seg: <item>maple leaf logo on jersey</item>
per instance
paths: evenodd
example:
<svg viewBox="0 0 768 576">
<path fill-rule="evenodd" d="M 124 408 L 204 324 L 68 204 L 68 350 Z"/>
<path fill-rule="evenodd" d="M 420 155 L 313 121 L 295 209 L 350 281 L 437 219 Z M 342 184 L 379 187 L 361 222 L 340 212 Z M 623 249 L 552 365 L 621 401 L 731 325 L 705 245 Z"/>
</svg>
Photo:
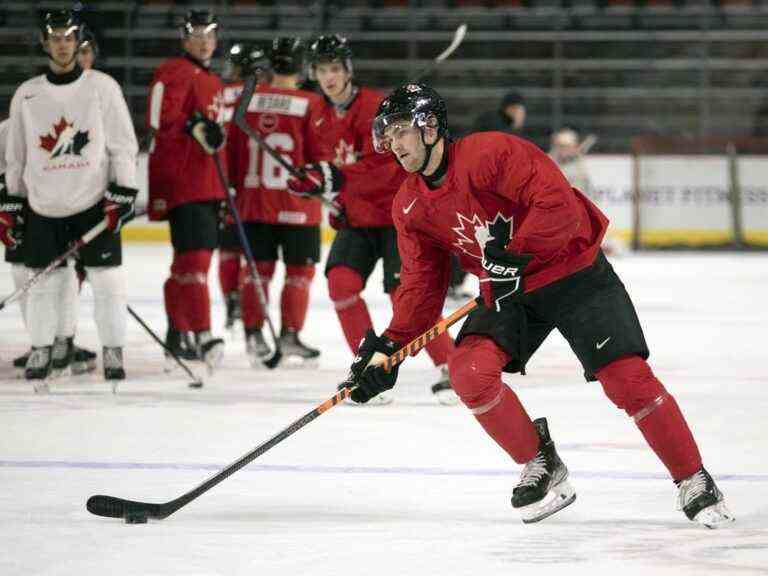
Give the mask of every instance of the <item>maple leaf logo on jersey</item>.
<svg viewBox="0 0 768 576">
<path fill-rule="evenodd" d="M 335 153 L 335 157 L 333 161 L 334 165 L 339 166 L 355 163 L 357 160 L 357 155 L 352 144 L 348 144 L 344 139 L 341 139 L 334 149 Z"/>
<path fill-rule="evenodd" d="M 45 150 L 51 153 L 51 158 L 56 158 L 67 154 L 80 156 L 82 150 L 90 141 L 88 135 L 88 131 L 79 131 L 75 129 L 73 124 L 68 122 L 63 116 L 58 123 L 53 126 L 53 131 L 46 135 L 40 137 L 40 147 Z"/>
<path fill-rule="evenodd" d="M 513 224 L 513 217 L 506 218 L 501 212 L 497 213 L 493 220 L 485 220 L 474 213 L 471 219 L 456 211 L 458 226 L 451 229 L 456 233 L 455 246 L 469 256 L 482 261 L 485 245 L 489 242 L 493 242 L 504 249 L 512 236 Z"/>
</svg>

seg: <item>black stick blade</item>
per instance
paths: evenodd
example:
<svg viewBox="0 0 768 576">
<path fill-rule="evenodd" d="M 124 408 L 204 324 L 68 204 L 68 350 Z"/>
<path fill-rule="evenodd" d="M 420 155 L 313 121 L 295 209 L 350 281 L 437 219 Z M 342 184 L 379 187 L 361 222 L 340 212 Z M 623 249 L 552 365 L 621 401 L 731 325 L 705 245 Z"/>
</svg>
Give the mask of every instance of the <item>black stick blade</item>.
<svg viewBox="0 0 768 576">
<path fill-rule="evenodd" d="M 94 495 L 89 498 L 86 505 L 88 511 L 95 515 L 104 517 L 121 518 L 125 518 L 129 516 L 143 515 L 155 519 L 162 519 L 168 514 L 163 514 L 161 505 L 127 500 L 110 496 L 100 495 Z"/>
</svg>

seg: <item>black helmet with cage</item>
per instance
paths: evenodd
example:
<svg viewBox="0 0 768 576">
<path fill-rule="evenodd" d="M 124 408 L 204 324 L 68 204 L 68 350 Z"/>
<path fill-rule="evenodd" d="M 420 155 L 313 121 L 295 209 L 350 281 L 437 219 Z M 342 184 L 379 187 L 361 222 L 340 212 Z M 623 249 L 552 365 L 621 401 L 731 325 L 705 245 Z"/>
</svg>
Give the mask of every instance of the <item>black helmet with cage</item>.
<svg viewBox="0 0 768 576">
<path fill-rule="evenodd" d="M 231 65 L 239 68 L 241 77 L 248 76 L 266 69 L 270 66 L 264 50 L 254 44 L 246 43 L 235 43 L 230 49 L 227 54 L 227 60 Z"/>
<path fill-rule="evenodd" d="M 372 134 L 374 147 L 377 152 L 382 153 L 390 151 L 390 138 L 388 134 L 388 128 L 395 126 L 409 126 L 418 128 L 427 153 L 419 172 L 423 172 L 429 161 L 432 149 L 439 139 L 448 135 L 447 111 L 446 104 L 438 92 L 426 84 L 418 83 L 408 83 L 397 88 L 385 99 L 380 104 L 372 128 Z M 424 129 L 429 127 L 437 130 L 437 138 L 434 144 L 427 144 L 424 138 Z"/>
<path fill-rule="evenodd" d="M 183 36 L 188 36 L 192 35 L 196 28 L 202 28 L 203 34 L 218 30 L 218 21 L 214 13 L 208 9 L 200 9 L 198 10 L 190 10 L 186 13 L 181 27 Z"/>
<path fill-rule="evenodd" d="M 310 45 L 308 58 L 311 71 L 313 71 L 315 66 L 319 64 L 335 62 L 340 62 L 349 74 L 353 73 L 352 62 L 352 51 L 346 38 L 337 34 L 321 35 Z"/>
<path fill-rule="evenodd" d="M 303 71 L 305 46 L 301 38 L 281 36 L 274 39 L 267 51 L 267 56 L 270 66 L 274 73 L 282 75 L 289 75 L 298 74 Z"/>
</svg>

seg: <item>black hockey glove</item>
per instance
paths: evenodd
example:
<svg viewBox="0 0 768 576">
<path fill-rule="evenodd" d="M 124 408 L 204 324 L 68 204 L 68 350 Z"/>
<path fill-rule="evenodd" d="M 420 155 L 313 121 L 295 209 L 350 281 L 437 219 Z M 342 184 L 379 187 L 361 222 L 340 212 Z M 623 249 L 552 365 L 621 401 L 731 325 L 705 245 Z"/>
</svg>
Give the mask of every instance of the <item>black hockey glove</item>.
<svg viewBox="0 0 768 576">
<path fill-rule="evenodd" d="M 344 179 L 343 173 L 332 163 L 325 161 L 321 161 L 315 164 L 308 164 L 303 167 L 306 177 L 302 178 L 290 177 L 287 183 L 289 191 L 298 196 L 314 198 L 323 198 L 328 204 L 334 204 L 339 193 L 343 185 Z"/>
<path fill-rule="evenodd" d="M 200 145 L 207 154 L 212 155 L 223 147 L 225 140 L 225 135 L 221 126 L 216 122 L 207 118 L 198 111 L 195 111 L 186 123 L 186 130 Z"/>
<path fill-rule="evenodd" d="M 135 201 L 138 190 L 133 188 L 122 187 L 112 182 L 105 193 L 103 209 L 105 215 L 108 220 L 108 228 L 115 233 L 119 233 L 123 225 L 129 221 L 134 215 Z"/>
<path fill-rule="evenodd" d="M 4 182 L 4 177 L 0 174 L 0 179 L 3 179 L 0 188 L 0 240 L 10 249 L 16 249 L 20 248 L 23 241 L 24 223 L 24 215 L 26 207 L 26 199 L 8 195 L 5 189 Z"/>
<path fill-rule="evenodd" d="M 350 368 L 350 373 L 347 379 L 339 388 L 356 386 L 350 397 L 355 403 L 365 403 L 382 392 L 394 387 L 398 375 L 399 365 L 394 367 L 388 372 L 379 364 L 401 347 L 400 345 L 383 336 L 378 337 L 373 330 L 369 329 Z"/>
</svg>

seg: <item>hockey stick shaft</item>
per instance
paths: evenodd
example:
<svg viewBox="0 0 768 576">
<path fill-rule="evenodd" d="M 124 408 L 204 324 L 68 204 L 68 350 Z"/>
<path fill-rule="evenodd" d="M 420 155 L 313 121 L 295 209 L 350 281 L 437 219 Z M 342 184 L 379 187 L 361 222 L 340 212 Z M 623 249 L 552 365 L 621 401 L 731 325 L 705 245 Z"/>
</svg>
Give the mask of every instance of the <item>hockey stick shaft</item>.
<svg viewBox="0 0 768 576">
<path fill-rule="evenodd" d="M 254 256 L 241 219 L 233 198 L 229 191 L 229 184 L 223 170 L 220 158 L 217 151 L 213 156 L 217 174 L 226 192 L 227 205 L 233 218 L 239 239 L 241 244 L 249 267 L 259 303 L 262 309 L 264 318 L 274 342 L 273 356 L 261 362 L 267 367 L 271 369 L 276 367 L 282 356 L 278 336 L 268 312 L 266 290 L 261 277 L 257 269 Z"/>
<path fill-rule="evenodd" d="M 414 81 L 419 82 L 430 73 L 442 62 L 451 56 L 462 43 L 467 33 L 467 25 L 463 22 L 455 31 L 450 44 L 446 49 L 433 59 L 433 61 L 416 76 Z"/>
<path fill-rule="evenodd" d="M 186 365 L 172 349 L 166 345 L 144 320 L 136 313 L 130 305 L 127 305 L 127 309 L 129 313 L 145 330 L 175 361 L 196 383 L 200 383 L 201 379 L 192 372 L 190 368 Z"/>
<path fill-rule="evenodd" d="M 350 395 L 352 388 L 343 388 L 335 394 L 270 438 L 225 468 L 215 474 L 195 488 L 173 500 L 161 504 L 132 501 L 110 496 L 100 495 L 91 496 L 87 503 L 87 508 L 92 514 L 108 517 L 122 518 L 134 514 L 138 514 L 157 519 L 164 519 L 206 492 L 323 414 L 340 403 Z M 471 300 L 446 318 L 440 320 L 437 324 L 415 339 L 385 361 L 387 370 L 403 362 L 408 355 L 414 355 L 437 337 L 447 331 L 449 327 L 463 318 L 478 306 L 478 300 Z"/>
<path fill-rule="evenodd" d="M 46 275 L 59 266 L 66 260 L 108 228 L 108 219 L 105 218 L 87 232 L 80 238 L 69 248 L 44 268 L 40 270 L 32 276 L 20 287 L 0 302 L 0 311 L 9 304 L 17 300 L 26 293 Z"/>
</svg>

